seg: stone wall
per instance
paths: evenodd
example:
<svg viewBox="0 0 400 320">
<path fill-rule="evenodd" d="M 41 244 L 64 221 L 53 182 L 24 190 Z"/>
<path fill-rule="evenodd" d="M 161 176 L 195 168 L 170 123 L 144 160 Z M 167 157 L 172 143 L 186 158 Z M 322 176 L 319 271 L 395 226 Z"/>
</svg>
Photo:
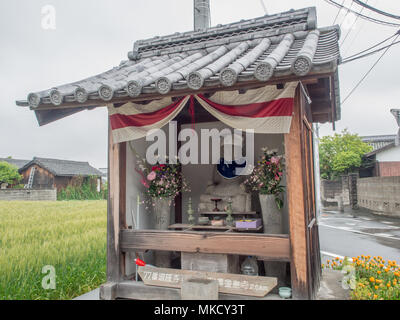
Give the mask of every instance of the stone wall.
<svg viewBox="0 0 400 320">
<path fill-rule="evenodd" d="M 348 176 L 343 176 L 338 180 L 326 180 L 322 179 L 320 187 L 321 191 L 321 203 L 324 208 L 330 207 L 338 207 L 339 197 L 342 197 L 344 205 L 350 205 L 349 196 L 349 189 Z"/>
<path fill-rule="evenodd" d="M 400 176 L 395 177 L 374 177 L 357 179 L 357 200 L 359 208 L 365 208 L 373 211 L 376 213 L 391 216 L 400 217 Z"/>
<path fill-rule="evenodd" d="M 9 200 L 7 201 L 17 200 L 36 201 L 38 200 L 57 201 L 57 193 L 56 189 L 0 189 L 0 200 Z"/>
</svg>

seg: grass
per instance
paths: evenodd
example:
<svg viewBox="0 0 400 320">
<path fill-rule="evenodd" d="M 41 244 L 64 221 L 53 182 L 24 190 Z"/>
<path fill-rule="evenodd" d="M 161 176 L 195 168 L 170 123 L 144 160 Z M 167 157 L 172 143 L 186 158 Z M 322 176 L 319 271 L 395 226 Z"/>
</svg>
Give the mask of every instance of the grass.
<svg viewBox="0 0 400 320">
<path fill-rule="evenodd" d="M 18 201 L 0 201 L 0 299 L 70 299 L 96 288 L 106 281 L 106 200 L 93 200 L 91 201 L 38 201 L 34 202 Z M 56 274 L 56 289 L 42 289 L 42 279 L 49 273 L 42 273 L 42 268 L 47 265 L 54 266 Z"/>
</svg>

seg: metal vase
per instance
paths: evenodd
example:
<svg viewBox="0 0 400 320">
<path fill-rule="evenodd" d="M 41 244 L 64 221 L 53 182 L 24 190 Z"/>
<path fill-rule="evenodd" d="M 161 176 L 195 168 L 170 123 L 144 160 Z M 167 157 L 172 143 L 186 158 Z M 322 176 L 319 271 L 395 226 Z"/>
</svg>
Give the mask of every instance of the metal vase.
<svg viewBox="0 0 400 320">
<path fill-rule="evenodd" d="M 168 230 L 168 226 L 170 225 L 171 219 L 170 211 L 170 207 L 172 200 L 169 198 L 156 198 L 152 200 L 154 204 L 155 224 L 155 229 L 160 230 Z M 155 266 L 163 268 L 169 268 L 171 265 L 171 252 L 167 251 L 155 251 Z"/>
<path fill-rule="evenodd" d="M 282 226 L 282 216 L 283 212 L 277 206 L 275 200 L 275 196 L 270 194 L 259 194 L 259 198 L 261 206 L 262 215 L 263 223 L 263 232 L 267 234 L 282 234 L 283 231 Z M 278 287 L 279 287 L 285 284 L 286 264 L 281 262 L 276 262 L 264 261 L 265 275 L 271 277 L 276 277 L 278 280 Z"/>
</svg>

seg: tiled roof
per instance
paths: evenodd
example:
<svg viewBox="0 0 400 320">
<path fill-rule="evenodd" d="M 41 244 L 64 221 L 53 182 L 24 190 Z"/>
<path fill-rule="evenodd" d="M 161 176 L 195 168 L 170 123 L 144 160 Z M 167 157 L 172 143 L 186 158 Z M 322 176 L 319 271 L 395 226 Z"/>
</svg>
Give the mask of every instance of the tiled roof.
<svg viewBox="0 0 400 320">
<path fill-rule="evenodd" d="M 23 166 L 29 162 L 31 161 L 29 160 L 14 159 L 8 158 L 0 158 L 0 162 L 6 162 L 15 166 L 19 169 L 23 167 Z"/>
<path fill-rule="evenodd" d="M 375 151 L 384 147 L 390 144 L 394 144 L 396 137 L 396 135 L 379 135 L 375 136 L 363 136 L 361 137 L 362 141 L 367 143 L 373 147 L 373 149 L 371 152 Z"/>
<path fill-rule="evenodd" d="M 67 160 L 53 159 L 34 157 L 32 161 L 29 162 L 19 170 L 22 171 L 32 165 L 36 164 L 43 168 L 47 170 L 56 176 L 89 176 L 93 175 L 97 176 L 101 176 L 103 173 L 88 164 L 88 162 L 83 162 Z"/>
<path fill-rule="evenodd" d="M 210 28 L 148 39 L 135 42 L 133 50 L 128 54 L 129 60 L 121 62 L 119 66 L 103 73 L 77 82 L 59 86 L 43 91 L 29 94 L 27 100 L 16 102 L 20 105 L 28 104 L 33 110 L 38 107 L 67 105 L 90 106 L 103 105 L 109 101 L 122 97 L 137 98 L 144 94 L 158 96 L 174 92 L 178 95 L 184 89 L 194 91 L 209 87 L 232 87 L 236 82 L 257 81 L 263 82 L 293 75 L 300 77 L 311 74 L 335 72 L 340 59 L 338 42 L 339 30 L 338 26 L 317 29 L 315 8 L 307 8 L 233 23 Z"/>
</svg>

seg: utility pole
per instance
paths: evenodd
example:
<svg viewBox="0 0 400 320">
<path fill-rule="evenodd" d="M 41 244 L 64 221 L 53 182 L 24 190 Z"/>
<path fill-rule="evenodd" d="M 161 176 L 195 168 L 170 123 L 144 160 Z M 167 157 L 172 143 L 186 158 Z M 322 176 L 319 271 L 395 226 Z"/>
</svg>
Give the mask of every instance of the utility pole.
<svg viewBox="0 0 400 320">
<path fill-rule="evenodd" d="M 198 30 L 205 29 L 209 28 L 211 24 L 210 19 L 210 5 L 209 0 L 193 0 L 194 8 L 194 30 Z"/>
</svg>

